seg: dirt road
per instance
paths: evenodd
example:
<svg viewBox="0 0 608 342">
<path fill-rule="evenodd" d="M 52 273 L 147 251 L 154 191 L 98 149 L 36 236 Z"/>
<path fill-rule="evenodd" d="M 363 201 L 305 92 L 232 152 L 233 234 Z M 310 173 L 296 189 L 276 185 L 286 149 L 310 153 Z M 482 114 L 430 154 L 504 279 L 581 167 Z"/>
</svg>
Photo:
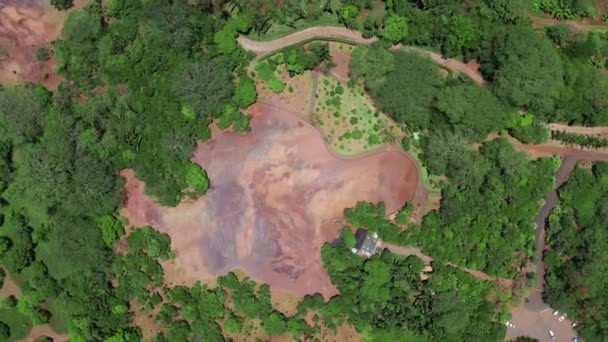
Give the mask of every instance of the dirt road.
<svg viewBox="0 0 608 342">
<path fill-rule="evenodd" d="M 433 258 L 423 253 L 421 249 L 417 247 L 405 247 L 383 242 L 382 245 L 393 253 L 403 256 L 415 256 L 419 258 L 423 261 L 425 265 L 429 265 L 433 262 Z M 494 277 L 487 274 L 483 272 L 466 268 L 453 263 L 447 263 L 447 265 L 457 268 L 479 279 L 486 281 L 491 281 L 496 283 L 504 288 L 509 288 L 513 286 L 513 280 L 511 279 Z"/>
<path fill-rule="evenodd" d="M 555 123 L 547 124 L 551 130 L 560 131 L 564 131 L 567 133 L 587 135 L 608 136 L 608 127 L 604 126 L 587 127 L 585 126 L 571 126 L 564 124 Z"/>
<path fill-rule="evenodd" d="M 567 319 L 561 322 L 551 313 L 555 310 L 545 303 L 542 298 L 545 282 L 544 276 L 545 268 L 542 257 L 545 249 L 546 221 L 558 200 L 557 191 L 567 180 L 578 163 L 587 160 L 588 154 L 577 153 L 565 155 L 562 159 L 562 163 L 556 175 L 555 187 L 545 195 L 544 204 L 536 218 L 535 244 L 536 278 L 535 287 L 527 294 L 528 302 L 515 307 L 511 311 L 515 328 L 508 328 L 507 336 L 513 338 L 524 335 L 536 338 L 542 341 L 551 341 L 547 331 L 551 330 L 555 332 L 557 341 L 568 341 L 576 335 L 571 325 L 571 321 Z"/>
<path fill-rule="evenodd" d="M 330 38 L 343 39 L 362 44 L 370 44 L 378 40 L 377 38 L 364 38 L 360 32 L 341 27 L 329 26 L 316 26 L 289 35 L 284 37 L 269 41 L 255 41 L 241 35 L 237 39 L 238 43 L 245 49 L 256 53 L 257 60 L 271 52 L 315 38 Z M 466 63 L 452 59 L 445 59 L 439 54 L 415 47 L 405 47 L 400 44 L 392 48 L 394 50 L 402 47 L 415 50 L 428 55 L 433 61 L 452 70 L 454 73 L 465 73 L 478 84 L 482 85 L 486 82 L 478 71 L 475 63 Z"/>
<path fill-rule="evenodd" d="M 592 23 L 589 19 L 575 20 L 558 20 L 554 18 L 546 18 L 533 16 L 529 16 L 529 19 L 537 26 L 543 26 L 556 25 L 561 24 L 570 27 L 573 31 L 578 32 L 588 31 L 592 30 L 603 31 L 608 31 L 608 25 Z"/>
<path fill-rule="evenodd" d="M 370 44 L 378 40 L 377 38 L 363 38 L 360 32 L 341 27 L 327 26 L 315 26 L 286 36 L 269 41 L 255 41 L 241 35 L 237 39 L 238 43 L 245 49 L 256 53 L 256 57 L 259 58 L 271 52 L 308 40 L 315 38 L 330 38 L 343 39 L 362 44 Z"/>
</svg>

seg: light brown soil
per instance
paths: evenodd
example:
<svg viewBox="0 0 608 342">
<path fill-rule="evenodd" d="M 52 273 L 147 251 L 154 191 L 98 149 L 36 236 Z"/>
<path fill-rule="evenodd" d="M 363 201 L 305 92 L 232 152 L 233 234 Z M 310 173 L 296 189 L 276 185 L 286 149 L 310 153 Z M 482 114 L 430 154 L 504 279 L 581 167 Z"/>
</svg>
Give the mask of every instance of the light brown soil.
<svg viewBox="0 0 608 342">
<path fill-rule="evenodd" d="M 152 318 L 150 317 L 150 313 L 147 313 L 133 301 L 132 300 L 129 307 L 133 308 L 134 315 L 131 321 L 136 326 L 141 327 L 143 337 L 142 341 L 151 341 L 161 330 L 162 324 L 157 322 Z M 153 317 L 158 313 L 158 309 L 152 312 Z"/>
<path fill-rule="evenodd" d="M 593 135 L 601 137 L 608 137 L 608 127 L 600 126 L 593 127 L 577 126 L 571 126 L 563 124 L 553 123 L 548 125 L 551 130 L 560 131 L 564 131 L 568 133 L 576 134 L 589 135 Z"/>
<path fill-rule="evenodd" d="M 354 46 L 347 44 L 331 42 L 329 43 L 332 60 L 335 65 L 331 70 L 331 75 L 336 79 L 342 82 L 347 82 L 350 80 L 349 73 L 351 53 L 354 48 Z"/>
<path fill-rule="evenodd" d="M 0 298 L 6 298 L 10 296 L 13 296 L 18 297 L 21 295 L 21 291 L 17 284 L 7 275 L 4 279 L 4 283 L 1 289 L 0 290 Z"/>
<path fill-rule="evenodd" d="M 483 77 L 479 71 L 479 63 L 476 61 L 474 61 L 467 63 L 453 59 L 445 58 L 440 55 L 440 54 L 428 51 L 418 48 L 412 48 L 418 51 L 428 55 L 434 62 L 448 68 L 457 74 L 463 73 L 470 77 L 474 82 L 480 85 L 485 85 L 486 83 Z"/>
<path fill-rule="evenodd" d="M 578 33 L 591 30 L 600 31 L 604 31 L 608 30 L 608 26 L 600 21 L 588 18 L 586 18 L 579 20 L 558 20 L 554 18 L 546 17 L 528 16 L 532 22 L 536 27 L 561 24 L 570 27 L 573 31 Z"/>
<path fill-rule="evenodd" d="M 58 334 L 48 325 L 33 326 L 31 330 L 29 335 L 22 340 L 25 342 L 33 342 L 40 337 L 47 336 L 52 338 L 56 342 L 65 342 L 69 341 L 69 335 L 65 334 Z"/>
<path fill-rule="evenodd" d="M 19 81 L 41 83 L 51 89 L 55 89 L 60 81 L 59 77 L 53 74 L 54 61 L 52 59 L 46 62 L 38 62 L 35 57 L 37 50 L 41 47 L 50 47 L 50 43 L 60 37 L 62 25 L 70 11 L 84 7 L 88 0 L 76 0 L 73 8 L 68 11 L 59 11 L 52 7 L 47 1 L 37 0 L 0 0 L 0 51 L 4 51 L 0 55 L 0 84 L 14 83 Z M 45 79 L 41 78 L 43 73 L 49 73 L 49 78 Z"/>
<path fill-rule="evenodd" d="M 323 38 L 335 38 L 349 40 L 357 43 L 370 44 L 378 40 L 376 37 L 367 39 L 362 37 L 361 33 L 359 32 L 342 27 L 326 26 L 316 26 L 291 34 L 287 36 L 270 41 L 255 41 L 241 35 L 237 39 L 239 43 L 242 47 L 255 53 L 257 59 L 273 51 L 307 40 L 320 37 Z"/>
<path fill-rule="evenodd" d="M 300 75 L 296 75 L 293 77 L 289 77 L 288 73 L 283 66 L 280 65 L 281 79 L 285 84 L 285 88 L 281 93 L 277 94 L 270 90 L 267 83 L 260 80 L 256 82 L 256 86 L 258 93 L 258 102 L 264 103 L 279 108 L 287 108 L 304 118 L 308 119 L 309 114 L 312 110 L 311 105 L 311 99 L 313 87 L 313 72 L 307 71 Z M 289 90 L 290 86 L 293 90 L 291 93 Z"/>
<path fill-rule="evenodd" d="M 344 208 L 353 206 L 360 200 L 385 203 L 389 212 L 395 211 L 415 196 L 419 180 L 416 164 L 402 151 L 390 148 L 353 159 L 342 159 L 332 154 L 315 128 L 294 114 L 280 111 L 273 107 L 258 103 L 250 108 L 252 131 L 246 135 L 215 131 L 211 141 L 199 144 L 193 156 L 194 161 L 205 167 L 212 182 L 211 189 L 200 200 L 183 203 L 174 209 L 157 206 L 153 200 L 143 195 L 143 185 L 133 177 L 133 172 L 124 172 L 128 197 L 126 208 L 131 223 L 137 226 L 150 224 L 172 236 L 172 246 L 177 252 L 176 263 L 188 277 L 201 279 L 219 276 L 236 267 L 241 267 L 254 279 L 270 284 L 272 288 L 292 291 L 300 295 L 320 292 L 327 298 L 338 292 L 330 283 L 320 259 L 320 248 L 326 240 L 325 235 L 335 236 L 339 232 L 321 232 L 321 223 L 328 219 L 341 216 Z"/>
</svg>

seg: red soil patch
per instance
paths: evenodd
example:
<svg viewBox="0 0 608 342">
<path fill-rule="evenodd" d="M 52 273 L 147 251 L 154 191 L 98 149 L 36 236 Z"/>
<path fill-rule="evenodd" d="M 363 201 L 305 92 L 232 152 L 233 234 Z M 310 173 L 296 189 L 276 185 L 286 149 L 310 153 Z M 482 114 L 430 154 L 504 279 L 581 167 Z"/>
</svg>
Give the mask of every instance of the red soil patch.
<svg viewBox="0 0 608 342">
<path fill-rule="evenodd" d="M 591 150 L 568 146 L 557 140 L 550 140 L 549 142 L 541 144 L 524 144 L 515 139 L 510 136 L 504 136 L 518 150 L 527 152 L 532 158 L 559 156 L 563 158 L 569 158 L 579 161 L 577 162 L 602 161 L 608 161 L 608 148 L 603 148 Z M 488 136 L 487 141 L 499 138 L 500 137 L 497 133 L 493 133 Z"/>
<path fill-rule="evenodd" d="M 20 81 L 37 83 L 41 83 L 51 89 L 55 89 L 60 81 L 59 77 L 53 74 L 54 61 L 38 62 L 36 58 L 36 52 L 41 47 L 50 47 L 50 43 L 60 37 L 62 25 L 70 11 L 59 11 L 52 7 L 47 1 L 37 0 L 0 0 L 0 83 L 6 84 Z M 89 1 L 81 0 L 76 0 L 73 9 L 82 8 Z M 44 72 L 50 76 L 46 79 L 41 78 Z"/>
<path fill-rule="evenodd" d="M 311 106 L 313 93 L 313 73 L 309 71 L 304 72 L 303 74 L 290 77 L 286 69 L 282 65 L 279 66 L 281 78 L 285 85 L 285 89 L 280 93 L 275 93 L 269 88 L 268 83 L 260 80 L 256 82 L 256 86 L 258 93 L 258 102 L 264 103 L 279 108 L 287 108 L 304 118 L 308 118 L 312 110 Z M 289 91 L 291 87 L 293 91 Z"/>
<path fill-rule="evenodd" d="M 185 270 L 185 275 L 194 278 L 209 278 L 218 276 L 236 268 L 241 268 L 254 279 L 267 283 L 275 289 L 292 291 L 300 295 L 320 292 L 327 298 L 336 294 L 321 263 L 320 249 L 327 240 L 326 236 L 336 236 L 339 228 L 334 226 L 333 232 L 321 231 L 322 222 L 341 216 L 344 208 L 354 206 L 357 201 L 385 202 L 388 212 L 395 211 L 414 198 L 420 180 L 415 162 L 404 152 L 390 148 L 353 159 L 342 159 L 331 153 L 318 130 L 294 114 L 283 112 L 273 107 L 258 103 L 250 108 L 252 131 L 246 135 L 215 131 L 211 140 L 198 145 L 192 159 L 206 168 L 213 186 L 200 200 L 184 202 L 175 208 L 166 208 L 155 204 L 153 200 L 143 195 L 143 184 L 135 178 L 132 172 L 124 172 L 128 197 L 126 208 L 130 222 L 136 226 L 150 224 L 171 236 L 172 246 L 177 252 L 176 264 Z"/>
<path fill-rule="evenodd" d="M 21 295 L 21 291 L 17 284 L 13 281 L 11 277 L 7 275 L 4 279 L 4 283 L 1 289 L 0 290 L 0 298 L 6 298 L 10 296 L 13 296 L 18 297 Z"/>
<path fill-rule="evenodd" d="M 70 340 L 69 335 L 67 334 L 58 334 L 48 325 L 33 326 L 31 330 L 29 335 L 22 340 L 25 342 L 34 342 L 39 338 L 45 336 L 51 337 L 55 342 L 66 342 Z"/>
<path fill-rule="evenodd" d="M 330 43 L 330 51 L 332 60 L 335 65 L 331 70 L 331 75 L 338 80 L 342 82 L 347 82 L 350 80 L 349 73 L 350 63 L 351 57 L 351 53 L 354 48 L 354 46 L 348 44 L 338 43 L 334 43 Z"/>
</svg>

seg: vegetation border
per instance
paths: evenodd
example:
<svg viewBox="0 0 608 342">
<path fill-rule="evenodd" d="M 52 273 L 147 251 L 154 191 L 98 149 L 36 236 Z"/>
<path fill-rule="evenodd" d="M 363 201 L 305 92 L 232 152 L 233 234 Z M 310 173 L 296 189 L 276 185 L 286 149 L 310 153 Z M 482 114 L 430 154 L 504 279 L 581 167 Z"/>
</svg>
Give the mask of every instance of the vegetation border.
<svg viewBox="0 0 608 342">
<path fill-rule="evenodd" d="M 355 46 L 361 45 L 362 44 L 348 39 L 340 38 L 329 37 L 315 36 L 287 46 L 272 51 L 260 57 L 258 61 L 262 61 L 267 59 L 273 56 L 278 53 L 286 51 L 290 49 L 302 46 L 313 41 L 317 41 L 334 42 L 346 44 L 350 45 Z"/>
</svg>

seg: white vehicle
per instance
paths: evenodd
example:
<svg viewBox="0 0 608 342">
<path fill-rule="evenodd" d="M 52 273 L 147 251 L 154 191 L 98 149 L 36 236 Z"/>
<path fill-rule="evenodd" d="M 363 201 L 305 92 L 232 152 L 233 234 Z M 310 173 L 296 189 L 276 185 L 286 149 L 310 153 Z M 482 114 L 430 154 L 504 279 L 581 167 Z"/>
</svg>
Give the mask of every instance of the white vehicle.
<svg viewBox="0 0 608 342">
<path fill-rule="evenodd" d="M 516 326 L 510 321 L 508 321 L 504 324 L 509 328 L 513 328 Z"/>
<path fill-rule="evenodd" d="M 571 326 L 574 328 L 579 324 L 576 322 L 572 322 Z"/>
<path fill-rule="evenodd" d="M 558 320 L 560 322 L 565 321 L 563 320 L 567 317 L 564 315 L 563 315 L 559 317 Z"/>
<path fill-rule="evenodd" d="M 554 316 L 558 316 L 559 315 L 559 311 L 555 310 L 553 313 Z"/>
<path fill-rule="evenodd" d="M 549 330 L 548 333 L 551 338 L 551 339 L 555 339 L 556 337 L 555 333 L 551 330 Z"/>
</svg>

